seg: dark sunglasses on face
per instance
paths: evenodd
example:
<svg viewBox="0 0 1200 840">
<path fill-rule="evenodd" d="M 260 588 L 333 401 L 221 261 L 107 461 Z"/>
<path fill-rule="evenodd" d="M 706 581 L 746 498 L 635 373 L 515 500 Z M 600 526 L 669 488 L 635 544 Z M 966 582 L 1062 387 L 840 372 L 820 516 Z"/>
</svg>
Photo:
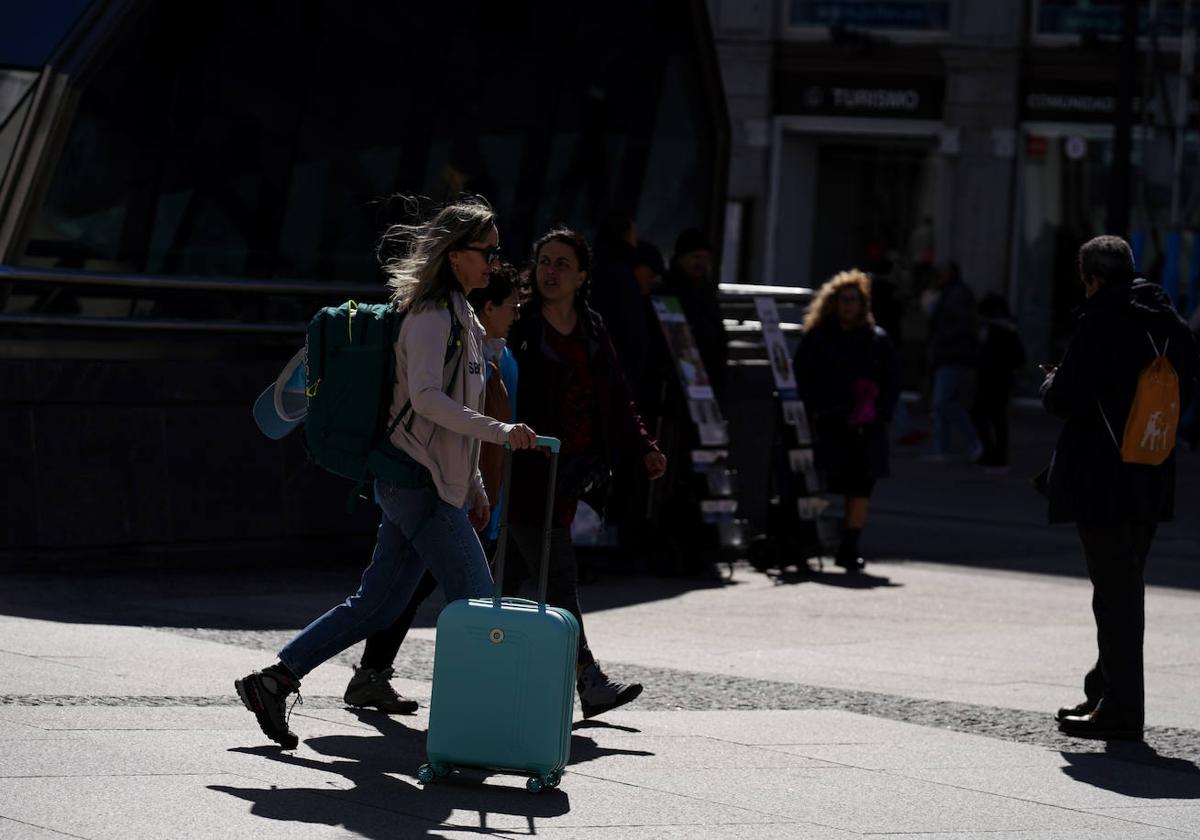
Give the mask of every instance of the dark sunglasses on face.
<svg viewBox="0 0 1200 840">
<path fill-rule="evenodd" d="M 480 253 L 488 264 L 499 260 L 501 250 L 499 245 L 486 247 L 467 245 L 461 249 Z"/>
</svg>

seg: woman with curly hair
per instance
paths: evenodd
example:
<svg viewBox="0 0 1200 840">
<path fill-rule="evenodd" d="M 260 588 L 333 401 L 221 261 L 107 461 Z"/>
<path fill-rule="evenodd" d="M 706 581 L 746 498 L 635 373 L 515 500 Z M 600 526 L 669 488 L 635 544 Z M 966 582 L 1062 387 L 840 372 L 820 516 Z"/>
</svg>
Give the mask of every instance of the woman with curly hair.
<svg viewBox="0 0 1200 840">
<path fill-rule="evenodd" d="M 853 573 L 866 565 L 858 553 L 858 541 L 866 521 L 869 499 L 877 479 L 888 475 L 889 458 L 887 428 L 899 396 L 899 368 L 897 354 L 887 334 L 875 324 L 870 308 L 871 279 L 868 275 L 856 269 L 839 273 L 822 286 L 809 307 L 804 323 L 804 333 L 794 361 L 798 387 L 812 425 L 816 463 L 825 476 L 829 492 L 846 495 L 845 519 L 835 563 Z"/>
</svg>

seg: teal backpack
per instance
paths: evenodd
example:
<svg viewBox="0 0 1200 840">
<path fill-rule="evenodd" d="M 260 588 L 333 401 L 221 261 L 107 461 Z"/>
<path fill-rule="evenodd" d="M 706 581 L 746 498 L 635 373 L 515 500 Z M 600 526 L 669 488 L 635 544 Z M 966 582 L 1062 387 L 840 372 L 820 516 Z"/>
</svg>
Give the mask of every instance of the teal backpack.
<svg viewBox="0 0 1200 840">
<path fill-rule="evenodd" d="M 395 346 L 405 314 L 390 304 L 359 304 L 352 300 L 337 307 L 322 308 L 308 323 L 306 338 L 306 393 L 309 405 L 305 419 L 305 440 L 310 459 L 325 470 L 357 482 L 349 500 L 352 506 L 364 484 L 377 477 L 405 487 L 427 486 L 432 483 L 429 471 L 388 441 L 396 423 L 406 419 L 411 426 L 413 415 L 411 400 L 405 404 L 392 425 L 387 425 L 395 380 Z M 450 305 L 451 327 L 443 364 L 455 363 L 449 379 L 453 382 L 462 356 L 461 327 Z"/>
</svg>

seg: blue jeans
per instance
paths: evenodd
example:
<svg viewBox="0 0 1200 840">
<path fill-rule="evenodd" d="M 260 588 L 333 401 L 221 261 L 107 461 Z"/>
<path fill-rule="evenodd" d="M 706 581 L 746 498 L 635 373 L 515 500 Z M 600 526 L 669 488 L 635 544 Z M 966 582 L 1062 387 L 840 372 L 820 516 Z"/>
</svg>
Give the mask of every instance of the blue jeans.
<svg viewBox="0 0 1200 840">
<path fill-rule="evenodd" d="M 311 623 L 279 652 L 279 660 L 300 678 L 327 660 L 370 635 L 393 624 L 405 610 L 426 568 L 436 577 L 448 602 L 470 597 L 489 597 L 493 594 L 492 579 L 480 542 L 463 509 L 455 508 L 440 499 L 434 487 L 402 488 L 379 480 L 374 491 L 383 513 L 371 562 L 364 572 L 358 591 Z"/>
<path fill-rule="evenodd" d="M 972 375 L 972 370 L 969 366 L 960 364 L 946 364 L 935 368 L 932 401 L 934 450 L 938 453 L 945 454 L 951 450 L 951 427 L 957 427 L 967 441 L 969 453 L 977 452 L 981 444 L 969 414 L 963 404 L 961 391 Z"/>
</svg>

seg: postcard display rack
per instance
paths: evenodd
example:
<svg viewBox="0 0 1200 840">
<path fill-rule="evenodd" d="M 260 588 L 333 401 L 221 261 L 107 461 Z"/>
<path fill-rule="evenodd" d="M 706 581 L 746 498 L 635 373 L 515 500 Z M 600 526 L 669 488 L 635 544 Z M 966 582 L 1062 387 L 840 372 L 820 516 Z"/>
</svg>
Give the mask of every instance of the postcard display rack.
<svg viewBox="0 0 1200 840">
<path fill-rule="evenodd" d="M 804 404 L 799 398 L 789 349 L 781 327 L 776 300 L 772 297 L 755 295 L 754 304 L 762 329 L 762 340 L 771 370 L 775 388 L 777 421 L 772 443 L 772 493 L 768 500 L 766 533 L 751 546 L 750 561 L 758 570 L 783 569 L 793 565 L 804 570 L 810 558 L 817 558 L 820 565 L 837 538 L 837 525 L 826 513 L 829 503 L 823 492 L 823 481 L 815 466 L 812 435 Z"/>
<path fill-rule="evenodd" d="M 668 347 L 686 399 L 689 415 L 697 430 L 700 447 L 691 450 L 692 473 L 704 488 L 700 504 L 701 519 L 705 524 L 715 527 L 722 553 L 732 564 L 733 554 L 745 546 L 747 521 L 739 516 L 737 471 L 729 465 L 729 435 L 727 426 L 681 304 L 675 296 L 655 296 L 653 300 L 654 309 Z"/>
</svg>

